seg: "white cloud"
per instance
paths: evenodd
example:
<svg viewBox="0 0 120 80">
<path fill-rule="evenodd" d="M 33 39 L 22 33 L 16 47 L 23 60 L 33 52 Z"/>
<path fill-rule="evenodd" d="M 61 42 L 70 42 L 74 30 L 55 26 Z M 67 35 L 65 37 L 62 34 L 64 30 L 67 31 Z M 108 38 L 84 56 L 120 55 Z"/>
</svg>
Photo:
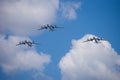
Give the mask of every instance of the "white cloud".
<svg viewBox="0 0 120 80">
<path fill-rule="evenodd" d="M 41 73 L 44 69 L 45 68 L 45 64 L 51 63 L 50 62 L 50 55 L 45 54 L 41 53 L 40 54 L 36 52 L 34 48 L 30 49 L 24 46 L 16 46 L 16 44 L 21 40 L 25 40 L 23 39 L 31 40 L 28 38 L 24 37 L 20 37 L 12 36 L 8 37 L 8 39 L 5 38 L 5 36 L 0 35 L 0 44 L 1 42 L 0 49 L 0 67 L 2 68 L 4 72 L 10 74 L 8 73 L 19 71 L 27 71 L 32 70 L 41 71 Z"/>
<path fill-rule="evenodd" d="M 60 7 L 59 4 L 60 6 L 60 1 L 58 0 L 4 0 L 0 1 L 0 31 L 2 34 L 11 33 L 9 34 L 20 35 L 27 35 L 36 34 L 38 33 L 37 29 L 41 27 L 40 26 L 45 24 L 50 23 L 50 24 L 55 22 L 57 19 L 57 13 L 61 8 L 62 14 L 62 15 L 64 18 L 71 19 L 75 19 L 77 15 L 76 10 L 80 7 L 80 3 L 70 2 L 63 2 Z M 59 18 L 61 16 L 60 14 Z"/>
<path fill-rule="evenodd" d="M 84 41 L 88 38 L 95 36 L 93 35 L 87 35 L 82 38 L 83 39 L 77 40 L 72 40 L 72 46 L 71 50 L 67 53 L 66 54 L 60 61 L 59 66 L 61 70 L 62 78 L 62 80 L 119 80 L 120 78 L 120 56 L 114 50 L 111 46 L 111 44 L 107 41 L 102 41 L 99 43 L 98 44 L 91 41 L 87 42 L 82 42 Z"/>
<path fill-rule="evenodd" d="M 63 2 L 65 3 L 61 3 L 62 17 L 66 18 L 67 19 L 71 19 L 69 20 L 76 19 L 77 18 L 77 14 L 76 10 L 77 10 L 81 7 L 81 3 L 79 2 L 74 3 L 76 2 Z"/>
<path fill-rule="evenodd" d="M 3 0 L 5 1 L 1 1 L 0 6 L 0 30 L 2 33 L 6 33 L 6 31 L 9 31 L 9 33 L 20 35 L 30 35 L 35 33 L 36 31 L 37 33 L 36 29 L 40 28 L 40 25 L 48 23 L 53 23 L 56 18 L 56 14 L 57 10 L 59 7 L 59 0 L 49 0 L 51 1 L 47 0 L 13 0 L 11 1 L 7 0 Z"/>
<path fill-rule="evenodd" d="M 18 36 L 19 35 L 23 35 L 25 36 L 37 34 L 39 31 L 36 30 L 39 28 L 43 25 L 48 23 L 51 24 L 55 22 L 57 18 L 58 17 L 62 17 L 61 16 L 68 19 L 75 19 L 77 16 L 76 10 L 79 9 L 80 5 L 80 2 L 77 3 L 68 1 L 69 2 L 62 2 L 61 4 L 60 0 L 4 0 L 0 1 L 0 34 L 4 34 L 8 33 L 9 34 L 13 34 Z M 60 10 L 59 16 L 57 14 Z"/>
</svg>

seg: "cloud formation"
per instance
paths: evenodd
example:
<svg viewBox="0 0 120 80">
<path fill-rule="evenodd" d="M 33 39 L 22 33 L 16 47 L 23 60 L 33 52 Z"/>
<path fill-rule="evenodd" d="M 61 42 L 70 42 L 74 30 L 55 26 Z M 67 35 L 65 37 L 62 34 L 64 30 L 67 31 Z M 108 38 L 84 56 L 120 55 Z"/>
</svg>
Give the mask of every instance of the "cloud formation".
<svg viewBox="0 0 120 80">
<path fill-rule="evenodd" d="M 6 33 L 7 29 L 9 32 L 10 33 L 20 35 L 28 35 L 32 33 L 37 32 L 37 31 L 34 31 L 38 28 L 40 28 L 40 25 L 48 23 L 53 23 L 56 18 L 56 14 L 57 10 L 59 7 L 59 0 L 50 0 L 52 1 L 46 0 L 13 0 L 11 1 L 7 0 L 3 0 L 5 1 L 1 1 L 0 6 L 0 25 L 1 29 L 0 30 L 2 33 Z"/>
<path fill-rule="evenodd" d="M 54 23 L 57 19 L 58 16 L 58 18 L 62 16 L 63 17 L 69 19 L 75 19 L 77 16 L 76 10 L 80 7 L 80 3 L 68 2 L 62 2 L 62 5 L 60 1 L 60 0 L 29 0 L 1 0 L 0 3 L 0 34 L 6 34 L 6 33 L 10 34 L 19 35 L 23 35 L 27 36 L 29 35 L 36 34 L 38 33 L 37 29 L 41 27 L 39 26 L 46 24 L 50 24 Z M 57 13 L 61 15 L 59 17 L 57 14 Z"/>
<path fill-rule="evenodd" d="M 82 43 L 89 38 L 95 36 L 93 35 L 85 35 L 82 39 L 76 40 L 72 40 L 72 46 L 71 50 L 67 53 L 66 54 L 60 61 L 59 66 L 61 70 L 62 78 L 62 80 L 119 80 L 120 78 L 120 56 L 114 50 L 111 46 L 111 44 L 107 41 L 102 41 L 99 43 L 98 44 L 91 41 Z"/>
<path fill-rule="evenodd" d="M 44 69 L 45 68 L 45 64 L 51 63 L 50 62 L 51 60 L 50 55 L 49 55 L 42 53 L 37 53 L 34 48 L 32 49 L 30 49 L 24 46 L 16 46 L 16 45 L 20 40 L 24 40 L 25 39 L 30 40 L 29 38 L 25 37 L 19 37 L 13 36 L 9 36 L 8 39 L 4 36 L 2 35 L 0 35 L 0 44 L 1 42 L 0 49 L 0 66 L 4 72 L 10 74 L 8 73 L 19 71 L 27 71 L 32 70 L 41 71 L 41 73 Z"/>
</svg>

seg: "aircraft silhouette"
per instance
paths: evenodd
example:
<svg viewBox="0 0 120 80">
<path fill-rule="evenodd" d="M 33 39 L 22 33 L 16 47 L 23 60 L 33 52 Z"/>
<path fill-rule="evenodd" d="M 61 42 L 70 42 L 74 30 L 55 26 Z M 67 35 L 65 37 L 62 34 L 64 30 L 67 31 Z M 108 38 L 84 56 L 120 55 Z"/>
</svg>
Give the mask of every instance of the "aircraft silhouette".
<svg viewBox="0 0 120 80">
<path fill-rule="evenodd" d="M 24 45 L 29 45 L 27 46 L 31 47 L 35 44 L 37 44 L 39 43 L 35 43 L 33 40 L 32 42 L 30 41 L 24 40 L 26 41 L 22 41 L 20 42 L 15 46 Z"/>
<path fill-rule="evenodd" d="M 62 28 L 64 27 L 59 27 L 55 25 L 55 26 L 47 24 L 48 25 L 41 26 L 41 28 L 37 30 L 49 29 L 50 31 L 54 31 L 55 28 Z"/>
<path fill-rule="evenodd" d="M 94 37 L 89 39 L 88 39 L 85 41 L 82 42 L 94 41 L 95 43 L 99 43 L 99 41 L 103 41 L 105 39 L 99 38 Z"/>
</svg>

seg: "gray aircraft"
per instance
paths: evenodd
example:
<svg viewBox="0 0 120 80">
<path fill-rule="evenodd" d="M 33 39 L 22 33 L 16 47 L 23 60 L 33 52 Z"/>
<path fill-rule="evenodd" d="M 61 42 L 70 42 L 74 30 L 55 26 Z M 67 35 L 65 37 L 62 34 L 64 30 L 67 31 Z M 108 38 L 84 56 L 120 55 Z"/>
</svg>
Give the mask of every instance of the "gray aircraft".
<svg viewBox="0 0 120 80">
<path fill-rule="evenodd" d="M 37 30 L 40 30 L 49 29 L 49 31 L 54 31 L 55 28 L 62 28 L 64 27 L 59 27 L 55 25 L 55 26 L 47 24 L 48 25 L 41 26 L 41 28 Z"/>
<path fill-rule="evenodd" d="M 104 41 L 104 39 L 100 38 L 93 37 L 93 38 L 88 39 L 85 41 L 82 42 L 94 41 L 95 43 L 99 43 L 99 41 Z"/>
<path fill-rule="evenodd" d="M 39 43 L 35 43 L 33 40 L 32 42 L 30 41 L 24 40 L 26 41 L 22 41 L 20 42 L 15 46 L 24 45 L 29 45 L 27 46 L 31 47 L 35 44 L 37 44 Z"/>
</svg>

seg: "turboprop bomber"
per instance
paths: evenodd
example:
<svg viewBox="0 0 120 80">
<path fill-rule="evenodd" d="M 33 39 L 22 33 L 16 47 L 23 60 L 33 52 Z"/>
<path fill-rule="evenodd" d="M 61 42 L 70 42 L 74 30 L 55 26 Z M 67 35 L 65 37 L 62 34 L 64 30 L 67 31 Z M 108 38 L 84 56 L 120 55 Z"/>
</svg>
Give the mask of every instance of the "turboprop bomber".
<svg viewBox="0 0 120 80">
<path fill-rule="evenodd" d="M 92 41 L 96 43 L 99 43 L 100 41 L 104 41 L 104 39 L 96 37 L 92 37 L 94 38 L 90 38 L 85 41 L 82 42 L 85 42 Z"/>
<path fill-rule="evenodd" d="M 62 28 L 64 27 L 60 27 L 55 25 L 56 26 L 52 25 L 46 24 L 48 25 L 41 26 L 41 28 L 37 30 L 40 30 L 49 29 L 49 31 L 54 31 L 56 27 L 57 28 Z"/>
<path fill-rule="evenodd" d="M 24 45 L 29 45 L 27 46 L 31 47 L 35 44 L 39 44 L 34 42 L 35 41 L 29 41 L 25 40 L 20 42 L 15 46 Z"/>
</svg>

